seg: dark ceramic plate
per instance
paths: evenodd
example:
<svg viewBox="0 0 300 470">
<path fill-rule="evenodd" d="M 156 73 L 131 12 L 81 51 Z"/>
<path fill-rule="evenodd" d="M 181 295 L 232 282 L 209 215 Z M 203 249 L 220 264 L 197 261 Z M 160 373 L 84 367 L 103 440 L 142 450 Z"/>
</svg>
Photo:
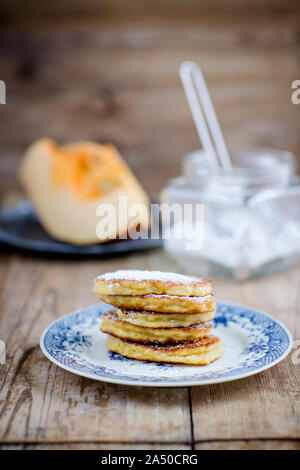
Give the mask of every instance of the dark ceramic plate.
<svg viewBox="0 0 300 470">
<path fill-rule="evenodd" d="M 96 255 L 107 255 L 147 249 L 162 246 L 161 236 L 159 239 L 143 239 L 131 240 L 133 239 L 111 241 L 103 244 L 99 244 L 84 246 L 78 246 L 57 241 L 47 234 L 41 225 L 35 213 L 31 203 L 28 201 L 24 201 L 12 208 L 3 210 L 0 214 L 0 242 L 16 248 L 32 251 L 39 253 L 51 253 L 61 255 L 79 255 L 83 256 Z"/>
</svg>

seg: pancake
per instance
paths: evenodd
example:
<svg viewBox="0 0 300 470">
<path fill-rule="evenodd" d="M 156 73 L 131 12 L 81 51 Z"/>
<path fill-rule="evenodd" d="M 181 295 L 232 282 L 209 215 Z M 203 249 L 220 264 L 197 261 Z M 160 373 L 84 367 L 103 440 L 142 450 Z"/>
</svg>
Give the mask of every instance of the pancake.
<svg viewBox="0 0 300 470">
<path fill-rule="evenodd" d="M 185 327 L 209 321 L 213 319 L 215 315 L 215 310 L 210 311 L 203 313 L 196 313 L 192 314 L 188 313 L 180 313 L 176 314 L 168 313 L 160 313 L 143 311 L 139 311 L 117 308 L 116 307 L 116 312 L 119 318 L 135 325 L 154 328 L 162 328 Z"/>
<path fill-rule="evenodd" d="M 201 313 L 214 310 L 216 306 L 214 294 L 210 294 L 200 297 L 179 296 L 163 294 L 149 294 L 147 295 L 136 295 L 132 296 L 126 295 L 102 295 L 100 296 L 103 301 L 114 306 L 127 309 L 141 310 L 164 313 Z"/>
<path fill-rule="evenodd" d="M 192 277 L 175 273 L 155 271 L 123 270 L 104 274 L 95 278 L 93 291 L 101 295 L 136 295 L 159 294 L 164 294 L 182 296 L 203 296 L 209 294 L 212 290 L 211 281 L 204 278 Z"/>
<path fill-rule="evenodd" d="M 220 339 L 212 335 L 207 336 L 203 339 L 192 342 L 162 345 L 140 343 L 121 339 L 111 335 L 108 335 L 107 345 L 108 349 L 129 358 L 148 361 L 163 362 L 180 363 L 194 365 L 206 365 L 212 362 L 221 356 L 223 348 Z"/>
<path fill-rule="evenodd" d="M 110 311 L 103 314 L 102 317 L 101 331 L 123 339 L 127 339 L 136 342 L 170 343 L 181 342 L 194 341 L 210 334 L 212 327 L 212 323 L 210 322 L 203 323 L 187 327 L 180 328 L 147 328 L 140 326 L 134 325 L 123 320 L 120 320 L 116 313 L 112 311 Z"/>
</svg>

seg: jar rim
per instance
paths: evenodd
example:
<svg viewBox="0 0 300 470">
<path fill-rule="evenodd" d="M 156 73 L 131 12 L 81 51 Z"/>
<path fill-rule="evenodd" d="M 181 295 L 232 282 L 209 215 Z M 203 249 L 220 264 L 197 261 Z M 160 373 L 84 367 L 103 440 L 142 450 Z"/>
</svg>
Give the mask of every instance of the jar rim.
<svg viewBox="0 0 300 470">
<path fill-rule="evenodd" d="M 235 186 L 249 193 L 255 192 L 259 189 L 286 186 L 290 183 L 292 177 L 295 172 L 296 168 L 295 158 L 291 152 L 284 150 L 262 147 L 240 147 L 231 147 L 230 152 L 234 167 L 226 171 L 217 167 L 215 168 L 210 165 L 207 156 L 203 150 L 197 150 L 188 154 L 185 158 L 183 164 L 183 177 L 188 185 L 202 187 L 211 184 L 224 187 L 222 189 L 230 188 Z"/>
</svg>

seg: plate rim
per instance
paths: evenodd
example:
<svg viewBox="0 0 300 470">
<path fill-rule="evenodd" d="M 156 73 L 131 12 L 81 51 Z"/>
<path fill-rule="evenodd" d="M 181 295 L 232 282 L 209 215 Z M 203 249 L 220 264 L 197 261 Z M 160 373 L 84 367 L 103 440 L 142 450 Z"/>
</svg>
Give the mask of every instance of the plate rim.
<svg viewBox="0 0 300 470">
<path fill-rule="evenodd" d="M 9 232 L 5 230 L 1 223 L 7 222 L 17 211 L 21 211 L 23 206 L 25 212 L 31 210 L 36 214 L 34 207 L 29 199 L 24 199 L 9 207 L 5 207 L 0 211 L 0 242 L 19 250 L 41 254 L 55 254 L 57 255 L 82 257 L 116 255 L 129 253 L 135 251 L 140 251 L 162 247 L 162 240 L 161 236 L 155 239 L 149 238 L 144 239 L 139 237 L 137 240 L 124 239 L 128 243 L 124 244 L 114 240 L 111 240 L 106 243 L 96 243 L 89 245 L 77 245 L 52 239 L 48 241 L 40 240 L 30 240 Z M 128 247 L 129 242 L 137 242 L 134 246 Z M 112 241 L 114 247 L 112 249 Z M 110 249 L 105 249 L 106 246 Z M 40 225 L 42 224 L 38 221 Z"/>
<path fill-rule="evenodd" d="M 176 388 L 212 385 L 220 383 L 224 383 L 238 380 L 252 376 L 271 368 L 286 358 L 292 349 L 293 345 L 293 338 L 291 333 L 287 327 L 282 322 L 271 315 L 263 311 L 244 304 L 237 303 L 232 301 L 219 300 L 216 302 L 231 306 L 249 309 L 256 313 L 262 314 L 276 323 L 284 330 L 287 335 L 289 343 L 287 348 L 282 355 L 277 358 L 272 362 L 264 365 L 260 367 L 256 370 L 238 374 L 235 376 L 224 378 L 220 377 L 215 379 L 209 379 L 205 382 L 193 383 L 189 381 L 179 383 L 170 381 L 163 383 L 153 383 L 149 381 L 138 382 L 134 382 L 130 379 L 126 380 L 122 379 L 107 378 L 99 376 L 96 377 L 92 374 L 82 372 L 82 374 L 69 367 L 60 363 L 60 362 L 49 354 L 44 345 L 44 339 L 49 329 L 56 323 L 64 318 L 81 312 L 86 309 L 99 306 L 99 302 L 73 311 L 59 317 L 50 323 L 43 332 L 40 338 L 40 347 L 44 356 L 57 366 L 76 375 L 100 382 L 104 382 L 129 386 L 164 388 L 168 388 L 172 387 Z M 103 302 L 101 303 L 104 305 L 108 305 Z"/>
</svg>

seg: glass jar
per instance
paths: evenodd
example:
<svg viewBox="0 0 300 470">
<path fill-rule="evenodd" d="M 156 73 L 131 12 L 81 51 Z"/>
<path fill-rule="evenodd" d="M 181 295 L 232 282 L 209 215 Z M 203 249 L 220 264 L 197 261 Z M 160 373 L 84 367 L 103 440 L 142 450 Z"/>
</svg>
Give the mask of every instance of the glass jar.
<svg viewBox="0 0 300 470">
<path fill-rule="evenodd" d="M 259 276 L 286 268 L 300 261 L 300 186 L 295 173 L 296 167 L 293 155 L 286 151 L 264 148 L 235 148 L 230 151 L 233 168 L 227 171 L 212 167 L 203 151 L 196 151 L 188 155 L 183 161 L 183 175 L 170 181 L 162 193 L 162 199 L 170 208 L 174 203 L 182 206 L 187 203 L 193 206 L 203 204 L 204 212 L 204 223 L 195 216 L 187 221 L 173 221 L 173 230 L 167 236 L 163 235 L 165 249 L 185 271 L 211 276 L 244 280 Z M 192 249 L 186 249 L 190 231 L 195 233 L 203 231 L 203 242 Z M 175 237 L 173 232 L 179 229 L 174 224 L 185 224 L 180 237 Z"/>
</svg>

